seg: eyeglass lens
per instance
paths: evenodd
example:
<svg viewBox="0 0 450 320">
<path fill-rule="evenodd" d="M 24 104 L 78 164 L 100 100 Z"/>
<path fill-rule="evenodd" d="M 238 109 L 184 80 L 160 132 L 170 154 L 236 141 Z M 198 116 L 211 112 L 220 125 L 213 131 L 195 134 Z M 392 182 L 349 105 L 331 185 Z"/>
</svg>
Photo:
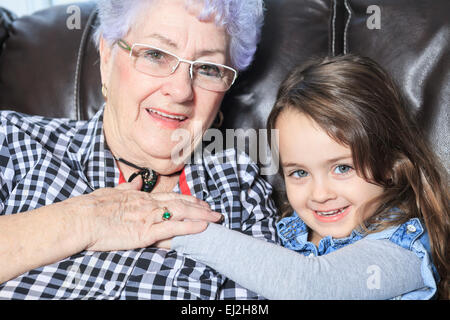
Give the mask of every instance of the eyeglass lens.
<svg viewBox="0 0 450 320">
<path fill-rule="evenodd" d="M 181 62 L 188 62 L 186 61 L 180 61 L 179 58 L 174 55 L 155 48 L 144 46 L 135 45 L 132 54 L 135 58 L 135 66 L 138 71 L 149 75 L 163 77 L 171 75 L 177 68 Z M 217 64 L 205 62 L 193 62 L 191 65 L 191 70 L 193 79 L 193 83 L 207 90 L 220 91 L 225 91 L 230 88 L 235 78 L 235 71 L 224 66 Z"/>
</svg>

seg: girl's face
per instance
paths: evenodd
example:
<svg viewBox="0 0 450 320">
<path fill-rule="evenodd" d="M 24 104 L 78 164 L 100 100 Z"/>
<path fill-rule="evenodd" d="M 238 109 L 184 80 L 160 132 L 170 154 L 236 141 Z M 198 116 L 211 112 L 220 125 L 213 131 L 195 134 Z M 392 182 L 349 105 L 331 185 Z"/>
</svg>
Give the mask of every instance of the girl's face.
<svg viewBox="0 0 450 320">
<path fill-rule="evenodd" d="M 317 244 L 321 238 L 329 235 L 335 238 L 347 237 L 359 224 L 358 215 L 363 214 L 362 218 L 366 219 L 372 215 L 376 206 L 367 207 L 363 213 L 358 211 L 364 204 L 383 193 L 383 188 L 368 182 L 359 176 L 353 168 L 352 154 L 349 148 L 338 143 L 334 140 L 311 119 L 298 111 L 291 109 L 286 109 L 278 117 L 275 126 L 279 131 L 280 142 L 279 149 L 288 199 L 292 207 L 311 230 L 309 240 Z"/>
</svg>

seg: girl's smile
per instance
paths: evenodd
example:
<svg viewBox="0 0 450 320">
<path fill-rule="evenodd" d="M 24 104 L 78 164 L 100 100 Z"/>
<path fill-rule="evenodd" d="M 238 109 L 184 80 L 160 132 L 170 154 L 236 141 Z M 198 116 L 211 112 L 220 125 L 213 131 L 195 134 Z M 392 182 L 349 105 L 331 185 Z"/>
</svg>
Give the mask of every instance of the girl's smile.
<svg viewBox="0 0 450 320">
<path fill-rule="evenodd" d="M 338 221 L 343 218 L 350 212 L 351 206 L 348 206 L 333 210 L 321 211 L 313 210 L 313 213 L 318 220 L 322 222 L 334 222 Z"/>
</svg>

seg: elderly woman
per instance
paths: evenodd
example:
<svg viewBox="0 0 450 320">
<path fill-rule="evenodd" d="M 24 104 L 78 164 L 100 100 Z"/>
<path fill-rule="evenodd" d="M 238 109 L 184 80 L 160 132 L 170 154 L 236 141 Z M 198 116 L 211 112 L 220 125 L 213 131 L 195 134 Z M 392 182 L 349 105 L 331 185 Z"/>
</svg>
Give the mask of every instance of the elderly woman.
<svg viewBox="0 0 450 320">
<path fill-rule="evenodd" d="M 260 298 L 255 294 L 243 288 L 204 265 L 174 252 L 150 247 L 153 243 L 178 235 L 200 232 L 206 228 L 208 222 L 222 221 L 228 227 L 270 242 L 276 241 L 274 223 L 275 209 L 270 198 L 271 188 L 258 174 L 258 169 L 246 156 L 230 150 L 214 156 L 205 155 L 201 163 L 185 165 L 186 161 L 174 161 L 173 149 L 180 144 L 172 139 L 174 131 L 181 130 L 190 134 L 182 149 L 193 150 L 198 145 L 202 133 L 213 124 L 218 115 L 222 99 L 235 80 L 238 72 L 249 65 L 255 52 L 263 19 L 262 0 L 202 1 L 164 0 L 143 1 L 102 0 L 98 2 L 100 21 L 97 32 L 97 38 L 101 61 L 102 90 L 106 103 L 91 120 L 84 122 L 28 116 L 12 112 L 1 112 L 0 117 L 0 230 L 0 298 L 35 299 L 77 299 L 81 298 L 114 299 L 136 298 L 169 299 Z"/>
</svg>

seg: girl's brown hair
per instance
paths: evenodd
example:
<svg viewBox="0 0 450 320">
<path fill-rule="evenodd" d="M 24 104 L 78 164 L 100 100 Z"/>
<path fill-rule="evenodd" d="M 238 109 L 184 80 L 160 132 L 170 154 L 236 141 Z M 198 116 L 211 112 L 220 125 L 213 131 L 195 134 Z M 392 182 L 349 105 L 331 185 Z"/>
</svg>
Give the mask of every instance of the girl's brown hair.
<svg viewBox="0 0 450 320">
<path fill-rule="evenodd" d="M 379 204 L 373 215 L 361 224 L 363 228 L 370 226 L 372 231 L 380 231 L 390 226 L 401 224 L 416 216 L 424 222 L 429 235 L 432 258 L 441 279 L 439 286 L 439 298 L 449 300 L 449 263 L 450 259 L 448 246 L 450 231 L 448 181 L 447 173 L 429 146 L 423 134 L 409 112 L 398 88 L 389 75 L 373 60 L 355 55 L 345 55 L 332 58 L 317 59 L 295 69 L 289 74 L 280 87 L 275 105 L 268 119 L 267 128 L 273 130 L 279 115 L 284 109 L 294 110 L 310 117 L 332 138 L 339 143 L 351 148 L 355 170 L 367 181 L 383 187 L 385 192 L 378 198 L 370 202 Z M 292 214 L 292 208 L 286 203 L 283 215 Z M 399 208 L 402 212 L 393 218 L 392 208 Z"/>
</svg>

